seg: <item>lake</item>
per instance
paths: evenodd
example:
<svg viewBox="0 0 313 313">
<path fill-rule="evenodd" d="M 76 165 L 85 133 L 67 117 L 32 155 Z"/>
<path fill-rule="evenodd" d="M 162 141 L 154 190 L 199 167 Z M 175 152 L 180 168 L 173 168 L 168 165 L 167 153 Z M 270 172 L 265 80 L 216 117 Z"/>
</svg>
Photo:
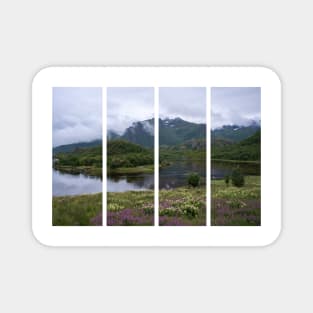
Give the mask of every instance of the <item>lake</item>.
<svg viewBox="0 0 313 313">
<path fill-rule="evenodd" d="M 160 169 L 160 173 L 159 182 L 160 189 L 169 189 L 184 186 L 188 185 L 187 184 L 188 175 L 193 172 L 199 174 L 201 179 L 201 184 L 205 184 L 206 171 L 206 167 L 205 160 L 201 161 L 178 161 L 174 162 L 170 165 Z"/>
<path fill-rule="evenodd" d="M 177 187 L 185 186 L 187 183 L 187 178 L 189 173 L 193 172 L 197 172 L 202 178 L 202 180 L 205 184 L 205 161 L 201 162 L 185 161 L 177 161 L 166 167 L 160 169 L 159 183 L 160 189 L 169 189 Z M 154 174 L 144 174 L 140 175 L 117 175 L 108 177 L 107 184 L 108 192 L 122 192 L 132 190 L 150 190 L 154 189 Z"/>
<path fill-rule="evenodd" d="M 189 173 L 194 172 L 198 173 L 200 175 L 202 184 L 205 184 L 206 171 L 205 160 L 201 161 L 177 161 L 166 167 L 160 169 L 159 183 L 160 189 L 169 189 L 184 186 L 186 186 Z M 108 192 L 120 192 L 132 190 L 152 190 L 154 187 L 154 174 L 146 174 L 144 175 L 130 175 L 109 177 L 107 181 L 108 183 Z M 240 163 L 218 162 L 211 162 L 211 179 L 223 179 L 226 175 L 230 175 L 233 169 L 238 166 L 244 175 L 260 175 L 260 164 L 250 163 Z"/>
<path fill-rule="evenodd" d="M 95 177 L 91 177 L 81 174 L 75 175 L 66 173 L 62 173 L 54 169 L 53 170 L 53 196 L 77 195 L 82 194 L 86 194 L 102 192 L 102 179 Z"/>
<path fill-rule="evenodd" d="M 95 177 L 90 177 L 82 174 L 74 175 L 53 170 L 53 196 L 75 195 L 102 192 L 102 179 Z M 206 170 L 205 161 L 176 161 L 170 165 L 161 169 L 160 170 L 159 185 L 161 189 L 169 189 L 184 186 L 187 184 L 187 178 L 190 172 L 197 172 L 201 178 L 202 184 L 205 184 Z M 134 190 L 154 190 L 154 174 L 142 174 L 140 175 L 118 175 L 107 177 L 107 192 L 122 192 Z M 211 179 L 223 179 L 226 175 L 230 175 L 234 167 L 239 166 L 244 175 L 260 175 L 260 164 L 246 163 L 248 164 L 238 164 L 223 162 L 217 162 L 213 161 L 211 165 Z"/>
<path fill-rule="evenodd" d="M 120 192 L 136 190 L 138 191 L 141 190 L 152 190 L 154 187 L 154 174 L 143 174 L 141 175 L 119 175 L 109 176 L 107 179 L 107 191 L 110 192 Z"/>
<path fill-rule="evenodd" d="M 233 169 L 238 167 L 241 171 L 243 175 L 252 175 L 252 176 L 261 174 L 261 165 L 256 163 L 238 163 L 218 161 L 212 161 L 211 164 L 211 179 L 222 179 L 227 175 L 231 175 Z"/>
</svg>

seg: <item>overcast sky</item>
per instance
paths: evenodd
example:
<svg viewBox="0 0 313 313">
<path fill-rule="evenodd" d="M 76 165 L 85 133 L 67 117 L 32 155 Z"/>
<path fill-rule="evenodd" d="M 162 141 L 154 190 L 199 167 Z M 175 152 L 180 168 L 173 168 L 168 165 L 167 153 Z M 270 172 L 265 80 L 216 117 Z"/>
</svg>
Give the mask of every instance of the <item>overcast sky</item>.
<svg viewBox="0 0 313 313">
<path fill-rule="evenodd" d="M 122 134 L 126 128 L 128 128 L 133 122 L 146 120 L 154 117 L 154 89 L 149 87 L 111 87 L 107 89 L 107 129 L 112 130 L 120 134 Z"/>
<path fill-rule="evenodd" d="M 211 90 L 211 128 L 217 128 L 226 125 L 235 125 L 245 126 L 250 124 L 252 120 L 259 122 L 261 118 L 261 89 L 258 87 L 213 87 Z"/>
<path fill-rule="evenodd" d="M 102 138 L 102 88 L 89 88 L 55 87 L 53 90 L 53 147 L 66 144 L 89 141 Z"/>
<path fill-rule="evenodd" d="M 200 87 L 161 87 L 159 93 L 159 106 L 160 118 L 174 118 L 179 117 L 187 121 L 198 123 L 206 123 L 206 88 Z"/>
</svg>

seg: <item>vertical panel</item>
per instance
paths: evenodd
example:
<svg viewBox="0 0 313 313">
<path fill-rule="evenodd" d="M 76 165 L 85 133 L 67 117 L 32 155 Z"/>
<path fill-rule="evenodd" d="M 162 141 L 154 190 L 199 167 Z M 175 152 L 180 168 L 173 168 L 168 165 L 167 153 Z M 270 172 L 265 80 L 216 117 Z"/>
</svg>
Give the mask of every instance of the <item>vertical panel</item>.
<svg viewBox="0 0 313 313">
<path fill-rule="evenodd" d="M 106 167 L 107 161 L 107 90 L 106 88 L 102 88 L 102 112 L 103 126 L 102 135 L 103 149 L 102 154 L 103 182 L 103 198 L 102 213 L 103 211 L 102 218 L 102 225 L 107 225 L 107 178 L 106 180 L 107 174 L 107 165 Z"/>
<path fill-rule="evenodd" d="M 160 164 L 159 181 L 159 222 L 160 226 L 206 226 L 206 87 L 163 87 L 159 89 L 159 160 Z"/>
<path fill-rule="evenodd" d="M 211 88 L 206 88 L 206 134 L 208 134 L 206 137 L 206 197 L 207 201 L 206 220 L 206 225 L 211 225 L 211 171 Z"/>
<path fill-rule="evenodd" d="M 158 212 L 159 206 L 159 137 L 160 136 L 156 135 L 154 137 L 154 206 L 155 210 L 153 211 Z M 154 107 L 155 116 L 154 121 L 154 134 L 159 134 L 159 89 L 157 88 L 154 92 L 154 102 L 155 100 Z M 154 225 L 157 226 L 159 225 L 159 214 L 154 214 Z"/>
<path fill-rule="evenodd" d="M 102 225 L 102 89 L 90 87 L 54 87 L 53 92 L 53 161 L 53 220 L 52 224 L 55 226 L 93 226 Z"/>
<path fill-rule="evenodd" d="M 154 89 L 150 87 L 109 87 L 107 90 L 107 205 L 107 226 L 149 226 L 154 225 Z"/>
<path fill-rule="evenodd" d="M 261 226 L 261 88 L 257 87 L 213 87 L 211 90 L 211 134 L 212 139 L 211 164 L 211 225 L 216 226 Z"/>
</svg>

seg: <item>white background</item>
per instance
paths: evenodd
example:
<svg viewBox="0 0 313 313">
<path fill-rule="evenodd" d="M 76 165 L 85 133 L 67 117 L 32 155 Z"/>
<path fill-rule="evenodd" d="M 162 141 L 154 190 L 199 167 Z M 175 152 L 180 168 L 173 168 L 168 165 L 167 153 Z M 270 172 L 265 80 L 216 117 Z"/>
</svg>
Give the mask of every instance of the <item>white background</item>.
<svg viewBox="0 0 313 313">
<path fill-rule="evenodd" d="M 281 229 L 281 92 L 281 84 L 279 78 L 273 71 L 263 67 L 105 67 L 50 67 L 40 71 L 33 80 L 32 93 L 32 151 L 33 155 L 32 164 L 32 228 L 35 236 L 42 244 L 56 246 L 263 246 L 268 245 L 277 239 Z M 155 95 L 159 92 L 157 86 L 206 86 L 207 134 L 210 130 L 211 106 L 210 86 L 231 87 L 240 86 L 248 87 L 259 86 L 261 90 L 262 155 L 261 184 L 261 227 L 216 227 L 204 226 L 194 227 L 125 227 L 120 228 L 112 227 L 60 227 L 52 226 L 51 220 L 52 204 L 52 182 L 51 159 L 52 135 L 52 86 L 103 86 L 103 129 L 104 147 L 106 147 L 107 109 L 106 86 L 154 86 Z M 210 149 L 207 149 L 207 186 L 210 186 Z M 106 216 L 106 181 L 103 185 L 103 211 Z M 159 159 L 159 145 L 155 136 L 155 160 Z M 158 212 L 158 188 L 155 188 L 155 212 Z M 207 225 L 210 225 L 210 201 L 207 201 Z M 155 96 L 156 117 L 159 110 L 159 103 Z M 103 149 L 103 164 L 106 164 L 106 149 Z M 154 187 L 158 186 L 158 173 L 155 173 L 155 180 Z M 210 148 L 210 136 L 207 136 L 206 146 Z M 210 188 L 207 188 L 207 199 L 211 198 Z M 106 178 L 106 165 L 102 175 Z M 155 126 L 157 134 L 158 122 Z M 102 225 L 107 225 L 105 219 Z M 158 225 L 157 218 L 154 225 Z"/>
<path fill-rule="evenodd" d="M 1 210 L 0 229 L 1 259 L 0 282 L 1 292 L 0 311 L 7 312 L 208 312 L 308 312 L 312 311 L 312 241 L 313 235 L 312 166 L 306 162 L 312 161 L 312 71 L 313 67 L 311 34 L 312 24 L 310 1 L 196 1 L 93 1 L 12 1 L 0 3 L 0 63 L 1 173 Z M 31 79 L 40 68 L 49 65 L 261 65 L 273 67 L 283 80 L 284 131 L 283 164 L 284 173 L 283 228 L 281 236 L 274 245 L 264 248 L 141 248 L 87 248 L 46 248 L 37 243 L 31 233 Z"/>
</svg>

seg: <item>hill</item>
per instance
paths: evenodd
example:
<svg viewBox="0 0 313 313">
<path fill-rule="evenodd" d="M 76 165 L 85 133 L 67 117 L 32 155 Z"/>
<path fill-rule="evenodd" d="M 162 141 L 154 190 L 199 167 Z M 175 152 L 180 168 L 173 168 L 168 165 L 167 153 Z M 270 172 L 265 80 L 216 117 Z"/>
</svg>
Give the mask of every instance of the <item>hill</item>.
<svg viewBox="0 0 313 313">
<path fill-rule="evenodd" d="M 77 149 L 86 148 L 90 148 L 98 146 L 102 146 L 102 139 L 98 139 L 93 141 L 87 142 L 81 142 L 64 145 L 58 146 L 53 148 L 53 154 L 62 153 L 72 152 L 76 150 Z"/>
<path fill-rule="evenodd" d="M 136 144 L 129 142 L 125 140 L 117 139 L 108 142 L 107 146 L 107 150 L 108 158 L 107 156 L 108 174 L 120 174 L 133 173 L 131 174 L 140 173 L 153 172 L 154 156 L 153 149 L 148 149 Z"/>
<path fill-rule="evenodd" d="M 77 148 L 73 151 L 67 152 L 69 151 L 63 152 L 55 153 L 53 157 L 53 167 L 59 171 L 73 174 L 77 174 L 82 173 L 87 175 L 94 176 L 102 177 L 102 145 L 99 145 L 95 147 L 81 148 Z"/>
<path fill-rule="evenodd" d="M 249 137 L 239 142 L 232 144 L 228 142 L 223 144 L 220 143 L 216 144 L 212 143 L 211 154 L 211 158 L 214 159 L 232 160 L 249 161 L 260 161 L 261 157 L 261 130 L 259 130 Z"/>
<path fill-rule="evenodd" d="M 147 153 L 148 151 L 149 150 L 137 144 L 132 143 L 125 140 L 119 139 L 114 139 L 116 140 L 112 140 L 108 141 L 107 146 L 107 150 L 108 156 L 117 155 L 121 155 L 131 153 Z"/>
</svg>

